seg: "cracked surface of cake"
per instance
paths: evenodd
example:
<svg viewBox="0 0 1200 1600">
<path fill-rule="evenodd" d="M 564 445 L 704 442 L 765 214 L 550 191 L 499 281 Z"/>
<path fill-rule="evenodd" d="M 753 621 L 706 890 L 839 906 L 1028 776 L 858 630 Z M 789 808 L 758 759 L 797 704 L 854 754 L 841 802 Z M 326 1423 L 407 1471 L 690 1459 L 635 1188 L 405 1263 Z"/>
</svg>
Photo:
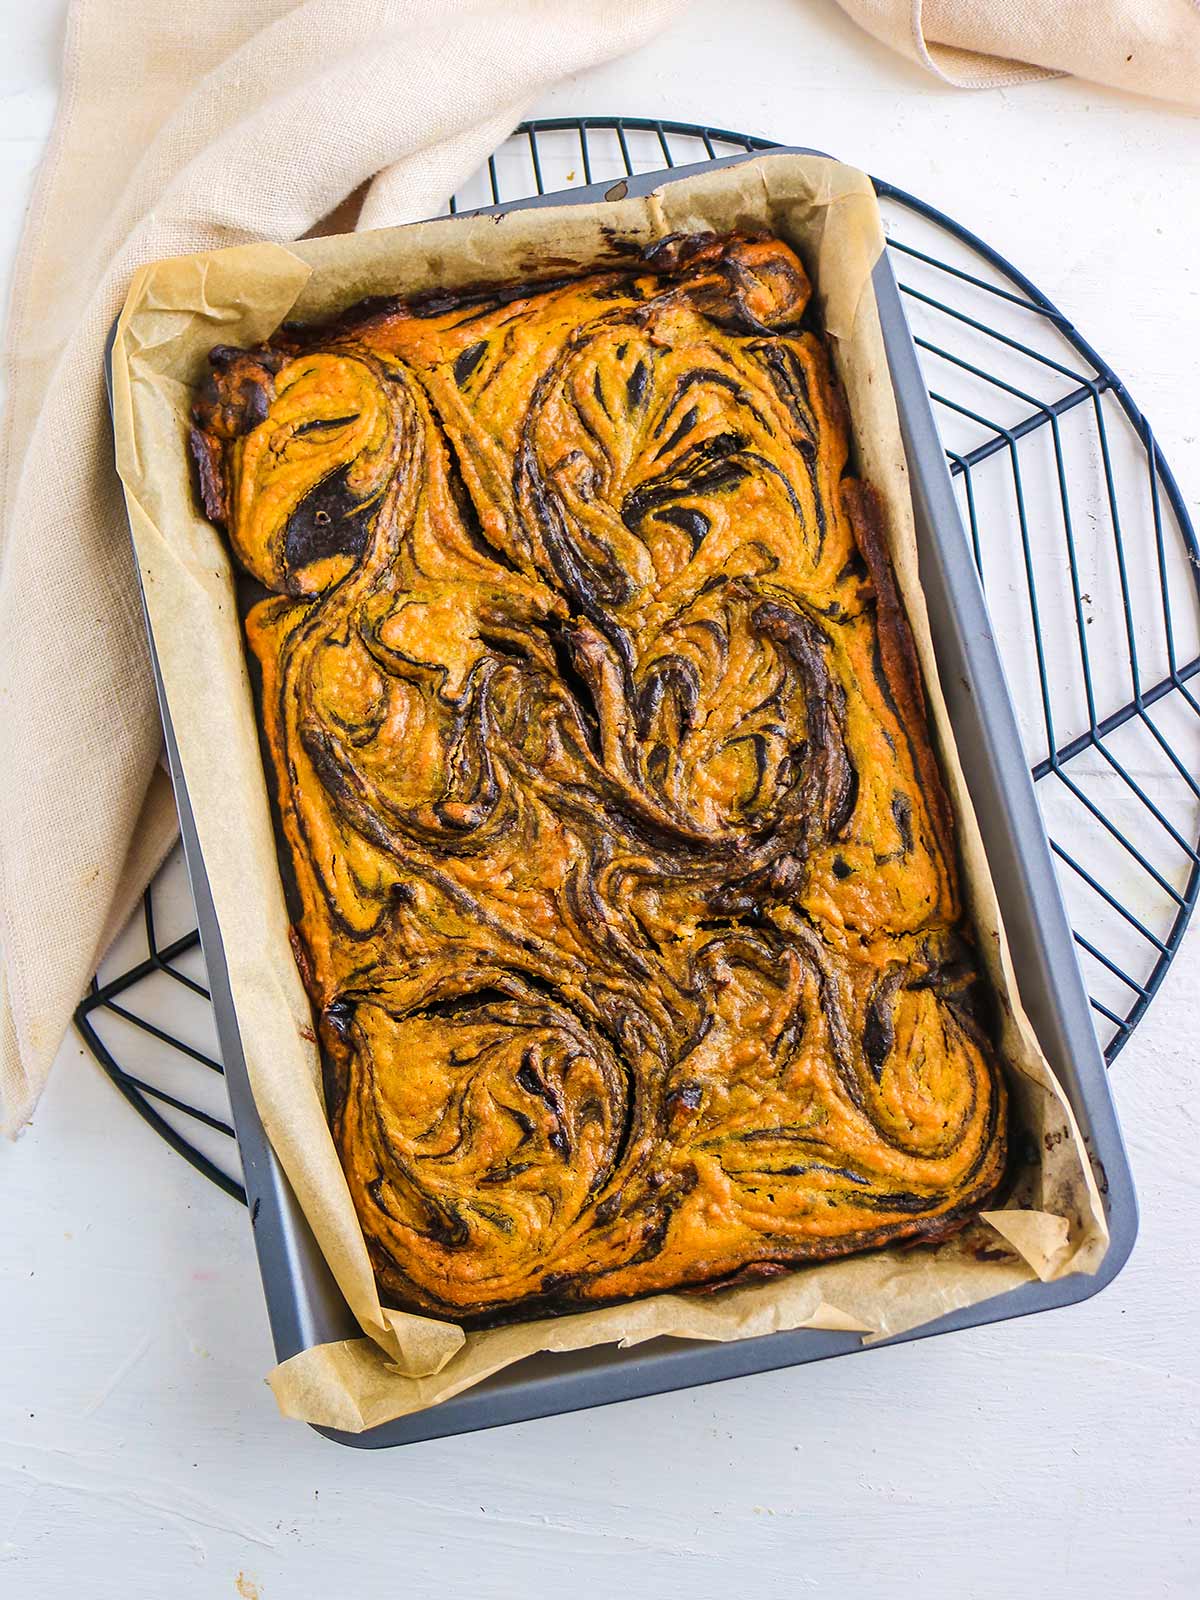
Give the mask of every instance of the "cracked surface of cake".
<svg viewBox="0 0 1200 1600">
<path fill-rule="evenodd" d="M 227 531 L 250 601 L 246 621 L 299 965 L 318 1020 L 331 1125 L 385 1301 L 472 1324 L 538 1315 L 656 1291 L 736 1281 L 895 1240 L 942 1237 L 982 1204 L 1003 1175 L 1004 1083 L 984 1026 L 979 969 L 959 898 L 951 821 L 928 731 L 917 663 L 873 495 L 849 473 L 849 424 L 797 256 L 778 239 L 696 235 L 665 239 L 638 262 L 557 283 L 359 306 L 326 326 L 286 327 L 257 350 L 217 349 L 195 408 L 192 448 L 206 512 Z"/>
</svg>

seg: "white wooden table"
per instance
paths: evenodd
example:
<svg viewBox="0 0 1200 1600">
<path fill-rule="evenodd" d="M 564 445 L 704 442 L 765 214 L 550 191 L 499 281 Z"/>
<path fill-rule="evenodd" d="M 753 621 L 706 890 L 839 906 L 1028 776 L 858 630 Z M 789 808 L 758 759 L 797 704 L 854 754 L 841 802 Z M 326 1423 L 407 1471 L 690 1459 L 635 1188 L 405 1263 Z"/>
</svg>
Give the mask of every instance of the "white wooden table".
<svg viewBox="0 0 1200 1600">
<path fill-rule="evenodd" d="M 31 1131 L 0 1159 L 0 1594 L 123 1600 L 142 1595 L 275 1597 L 522 1596 L 556 1592 L 657 1597 L 683 1586 L 700 1595 L 1012 1596 L 1195 1595 L 1200 1589 L 1195 1487 L 1200 1450 L 1196 1159 L 1200 934 L 1195 934 L 1113 1074 L 1143 1208 L 1133 1262 L 1102 1297 L 1070 1310 L 862 1356 L 375 1456 L 341 1450 L 279 1417 L 261 1378 L 273 1359 L 246 1216 L 151 1136 L 71 1038 Z M 548 94 L 540 113 L 619 112 L 704 119 L 826 149 L 933 200 L 977 230 L 1045 287 L 1132 385 L 1193 505 L 1200 499 L 1197 355 L 1200 344 L 1200 174 L 1196 117 L 1066 81 L 974 96 L 943 88 L 859 35 L 828 0 L 702 0 L 669 38 Z M 56 96 L 62 0 L 0 0 L 0 266 L 6 274 Z"/>
</svg>

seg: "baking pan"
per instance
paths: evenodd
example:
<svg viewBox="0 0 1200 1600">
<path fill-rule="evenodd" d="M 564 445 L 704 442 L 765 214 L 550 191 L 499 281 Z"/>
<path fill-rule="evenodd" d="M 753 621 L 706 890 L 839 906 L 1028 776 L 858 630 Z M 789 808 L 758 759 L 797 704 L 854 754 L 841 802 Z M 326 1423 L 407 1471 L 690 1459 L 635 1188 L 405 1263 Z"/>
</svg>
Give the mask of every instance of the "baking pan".
<svg viewBox="0 0 1200 1600">
<path fill-rule="evenodd" d="M 1130 1171 L 1068 923 L 986 607 L 886 251 L 874 269 L 873 280 L 910 475 L 923 584 L 940 677 L 1010 941 L 1018 988 L 1040 1043 L 1074 1109 L 1104 1202 L 1110 1233 L 1109 1249 L 1095 1275 L 1075 1274 L 1048 1284 L 1031 1283 L 878 1343 L 898 1343 L 1065 1305 L 1093 1296 L 1122 1269 L 1134 1242 L 1138 1218 Z M 319 1428 L 331 1440 L 362 1448 L 385 1448 L 862 1351 L 857 1334 L 802 1329 L 725 1344 L 663 1339 L 627 1351 L 610 1346 L 527 1359 L 437 1406 L 357 1434 Z M 165 740 L 235 1125 L 276 1356 L 281 1361 L 319 1343 L 360 1336 L 265 1135 L 252 1099 L 217 923 L 151 633 L 147 623 Z M 636 196 L 700 171 L 758 157 L 748 155 L 636 176 L 486 209 L 493 211 Z"/>
</svg>

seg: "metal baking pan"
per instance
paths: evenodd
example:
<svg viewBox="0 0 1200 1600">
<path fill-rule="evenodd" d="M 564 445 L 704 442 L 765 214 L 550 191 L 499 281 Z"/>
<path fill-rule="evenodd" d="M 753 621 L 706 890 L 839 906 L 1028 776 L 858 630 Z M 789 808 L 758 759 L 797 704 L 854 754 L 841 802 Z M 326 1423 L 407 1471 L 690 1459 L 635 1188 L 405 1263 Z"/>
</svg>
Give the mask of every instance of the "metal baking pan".
<svg viewBox="0 0 1200 1600">
<path fill-rule="evenodd" d="M 895 281 L 885 253 L 874 269 L 873 280 L 911 479 L 923 584 L 941 680 L 1000 901 L 1021 996 L 1049 1060 L 1073 1106 L 1099 1181 L 1112 1237 L 1098 1273 L 1028 1284 L 880 1343 L 922 1338 L 1074 1303 L 1098 1293 L 1125 1264 L 1136 1236 L 1137 1208 L 1129 1167 L 1068 924 L 1001 663 Z M 857 1352 L 864 1348 L 857 1334 L 798 1330 L 724 1344 L 665 1339 L 625 1351 L 610 1346 L 528 1359 L 432 1408 L 358 1434 L 319 1429 L 336 1442 L 363 1448 L 381 1448 L 490 1427 Z M 182 832 L 276 1354 L 281 1362 L 309 1346 L 362 1334 L 336 1286 L 261 1126 L 252 1097 L 218 928 L 151 634 L 151 653 Z M 567 204 L 642 194 L 710 167 L 759 157 L 734 157 L 518 201 L 517 206 Z"/>
</svg>

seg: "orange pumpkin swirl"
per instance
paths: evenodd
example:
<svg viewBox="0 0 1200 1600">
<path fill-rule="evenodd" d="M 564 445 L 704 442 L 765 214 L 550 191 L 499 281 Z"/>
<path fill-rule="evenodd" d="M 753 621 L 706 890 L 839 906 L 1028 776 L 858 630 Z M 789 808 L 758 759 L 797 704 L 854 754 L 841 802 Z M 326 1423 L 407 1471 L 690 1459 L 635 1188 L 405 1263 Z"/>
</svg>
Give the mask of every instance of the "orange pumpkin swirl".
<svg viewBox="0 0 1200 1600">
<path fill-rule="evenodd" d="M 821 339 L 806 327 L 809 286 L 799 259 L 778 240 L 701 236 L 664 240 L 634 270 L 479 295 L 365 305 L 327 326 L 287 327 L 255 351 L 214 350 L 192 437 L 204 504 L 261 594 L 247 613 L 303 974 L 320 1024 L 331 1124 L 385 1300 L 474 1323 L 752 1275 L 897 1239 L 944 1236 L 993 1191 L 1004 1169 L 1005 1096 L 993 1052 L 974 1014 L 979 975 L 959 903 L 949 814 L 927 730 L 919 676 L 871 492 L 847 475 L 848 423 Z"/>
</svg>

